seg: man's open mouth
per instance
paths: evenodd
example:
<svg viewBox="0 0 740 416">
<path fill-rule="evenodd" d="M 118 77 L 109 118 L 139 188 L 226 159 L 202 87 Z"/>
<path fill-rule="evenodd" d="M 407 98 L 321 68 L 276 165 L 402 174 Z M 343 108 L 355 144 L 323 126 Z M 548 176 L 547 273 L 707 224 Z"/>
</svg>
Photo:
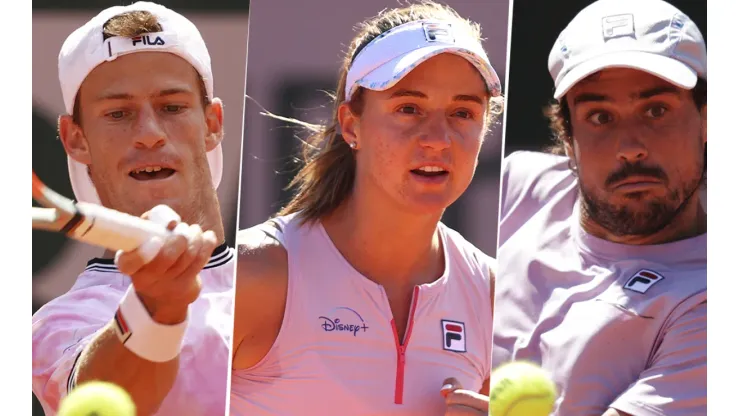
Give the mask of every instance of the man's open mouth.
<svg viewBox="0 0 740 416">
<path fill-rule="evenodd" d="M 175 170 L 170 168 L 159 166 L 149 166 L 145 167 L 134 169 L 128 175 L 137 180 L 144 181 L 155 180 L 159 180 L 168 178 L 174 174 Z"/>
</svg>

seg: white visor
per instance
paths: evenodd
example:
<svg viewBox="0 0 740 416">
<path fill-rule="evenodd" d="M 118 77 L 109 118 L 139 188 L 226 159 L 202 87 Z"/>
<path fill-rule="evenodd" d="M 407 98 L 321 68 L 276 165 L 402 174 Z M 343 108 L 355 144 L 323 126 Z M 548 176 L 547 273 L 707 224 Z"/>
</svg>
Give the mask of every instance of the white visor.
<svg viewBox="0 0 740 416">
<path fill-rule="evenodd" d="M 416 67 L 428 59 L 443 53 L 452 53 L 464 58 L 476 67 L 486 83 L 488 91 L 494 96 L 500 95 L 501 87 L 500 81 L 487 56 L 479 40 L 474 37 L 469 29 L 456 27 L 448 22 L 427 20 L 406 23 L 396 27 L 378 36 L 364 47 L 355 58 L 348 71 L 345 92 L 345 101 L 349 101 L 358 87 L 379 91 L 390 89 Z"/>
</svg>

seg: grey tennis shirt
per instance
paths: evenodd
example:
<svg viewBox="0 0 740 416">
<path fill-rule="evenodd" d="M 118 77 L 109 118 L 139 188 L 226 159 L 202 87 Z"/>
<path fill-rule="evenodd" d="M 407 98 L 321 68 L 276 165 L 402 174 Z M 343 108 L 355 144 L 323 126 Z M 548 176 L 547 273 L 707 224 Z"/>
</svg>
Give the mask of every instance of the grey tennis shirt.
<svg viewBox="0 0 740 416">
<path fill-rule="evenodd" d="M 601 415 L 610 407 L 635 415 L 696 416 L 706 414 L 707 334 L 706 235 L 661 245 L 635 246 L 611 243 L 585 233 L 579 223 L 577 179 L 568 167 L 567 158 L 543 153 L 517 152 L 505 158 L 502 179 L 499 266 L 496 282 L 493 347 L 493 367 L 511 360 L 525 359 L 540 364 L 552 374 L 560 393 L 552 415 L 567 416 Z"/>
</svg>

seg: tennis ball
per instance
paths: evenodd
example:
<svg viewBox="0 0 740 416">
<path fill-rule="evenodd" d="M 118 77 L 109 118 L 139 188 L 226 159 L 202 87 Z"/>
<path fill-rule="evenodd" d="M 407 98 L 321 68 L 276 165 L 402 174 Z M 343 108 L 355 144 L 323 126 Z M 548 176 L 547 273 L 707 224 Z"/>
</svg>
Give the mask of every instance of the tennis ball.
<svg viewBox="0 0 740 416">
<path fill-rule="evenodd" d="M 106 382 L 94 381 L 82 384 L 75 388 L 62 401 L 59 408 L 58 416 L 136 416 L 136 409 L 134 404 L 127 392 L 119 386 Z"/>
<path fill-rule="evenodd" d="M 515 361 L 500 366 L 492 372 L 490 380 L 490 395 L 489 416 L 546 416 L 551 413 L 557 396 L 556 387 L 554 383 L 543 369 L 532 363 L 524 361 Z"/>
</svg>

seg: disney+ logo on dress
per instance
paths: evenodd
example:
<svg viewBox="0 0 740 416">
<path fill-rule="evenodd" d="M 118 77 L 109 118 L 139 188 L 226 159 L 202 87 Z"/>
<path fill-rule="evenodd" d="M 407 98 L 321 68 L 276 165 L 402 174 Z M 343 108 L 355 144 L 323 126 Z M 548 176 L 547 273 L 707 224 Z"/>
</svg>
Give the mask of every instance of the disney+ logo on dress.
<svg viewBox="0 0 740 416">
<path fill-rule="evenodd" d="M 321 327 L 324 331 L 329 332 L 339 331 L 342 332 L 349 332 L 356 336 L 359 331 L 366 332 L 368 328 L 363 319 L 357 312 L 350 308 L 346 307 L 336 307 L 328 315 L 332 317 L 320 316 L 319 319 L 321 322 Z"/>
</svg>

